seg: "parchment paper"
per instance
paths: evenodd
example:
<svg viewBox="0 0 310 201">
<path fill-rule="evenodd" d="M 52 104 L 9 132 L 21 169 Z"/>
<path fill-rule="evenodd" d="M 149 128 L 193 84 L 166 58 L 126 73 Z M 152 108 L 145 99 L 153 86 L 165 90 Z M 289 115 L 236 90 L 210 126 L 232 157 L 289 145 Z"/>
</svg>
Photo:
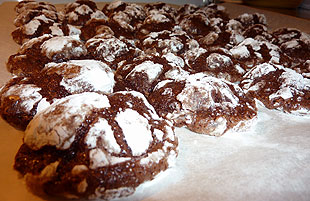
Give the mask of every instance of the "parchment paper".
<svg viewBox="0 0 310 201">
<path fill-rule="evenodd" d="M 183 128 L 175 129 L 179 140 L 179 155 L 173 168 L 160 175 L 154 180 L 146 183 L 139 187 L 134 195 L 121 200 L 140 200 L 149 201 L 160 200 L 231 201 L 237 200 L 266 201 L 287 201 L 291 200 L 302 201 L 310 201 L 310 117 L 297 117 L 276 111 L 271 111 L 260 106 L 256 125 L 249 131 L 241 133 L 228 133 L 221 137 L 212 137 L 193 133 Z M 57 200 L 55 199 L 38 197 L 29 192 L 17 172 L 13 170 L 14 158 L 17 151 L 22 142 L 23 133 L 11 127 L 1 119 L 0 124 L 0 201 L 26 201 Z M 0 6 L 0 85 L 10 79 L 10 75 L 6 70 L 5 63 L 10 55 L 16 53 L 18 47 L 11 38 L 10 33 L 14 30 L 13 21 L 15 14 L 13 10 L 15 3 L 5 3 Z M 258 12 L 266 14 L 269 25 L 272 30 L 278 27 L 294 27 L 310 33 L 310 21 L 250 8 L 240 5 L 224 4 L 233 18 L 234 17 L 245 12 L 251 13 Z"/>
</svg>

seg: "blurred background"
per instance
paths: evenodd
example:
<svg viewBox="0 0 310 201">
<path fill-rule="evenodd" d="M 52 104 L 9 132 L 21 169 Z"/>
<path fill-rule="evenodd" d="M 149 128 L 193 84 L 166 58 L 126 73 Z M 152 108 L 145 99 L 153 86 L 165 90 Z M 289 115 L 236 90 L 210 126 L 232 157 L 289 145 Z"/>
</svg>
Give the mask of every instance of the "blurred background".
<svg viewBox="0 0 310 201">
<path fill-rule="evenodd" d="M 285 14 L 302 18 L 309 19 L 310 19 L 310 0 L 223 0 L 220 2 L 227 2 L 239 4 L 244 4 L 249 6 L 266 10 L 268 10 Z"/>
<path fill-rule="evenodd" d="M 217 3 L 224 2 L 247 5 L 253 7 L 276 12 L 289 15 L 307 19 L 310 19 L 310 0 L 122 0 L 128 2 L 156 2 L 160 1 L 173 4 L 177 4 L 182 5 L 180 4 L 190 3 L 194 4 L 199 5 L 207 4 L 211 2 L 215 2 Z M 72 2 L 75 0 L 36 0 L 39 1 L 48 1 L 54 3 L 65 3 Z M 108 2 L 113 0 L 93 0 L 95 1 Z M 0 4 L 6 1 L 15 1 L 13 0 L 0 0 Z"/>
</svg>

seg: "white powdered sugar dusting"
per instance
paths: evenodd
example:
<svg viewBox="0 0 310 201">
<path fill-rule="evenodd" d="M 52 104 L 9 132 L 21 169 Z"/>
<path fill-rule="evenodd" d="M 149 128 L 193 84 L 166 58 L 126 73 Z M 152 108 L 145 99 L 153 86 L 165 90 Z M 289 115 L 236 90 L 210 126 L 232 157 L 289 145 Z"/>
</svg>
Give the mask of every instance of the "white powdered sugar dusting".
<svg viewBox="0 0 310 201">
<path fill-rule="evenodd" d="M 163 150 L 159 150 L 155 152 L 153 152 L 147 155 L 147 157 L 141 159 L 140 164 L 143 165 L 149 165 L 149 163 L 157 163 L 166 156 L 165 155 L 165 154 Z"/>
<path fill-rule="evenodd" d="M 24 26 L 24 33 L 27 35 L 32 35 L 36 32 L 38 28 L 41 24 L 41 22 L 39 20 L 35 19 L 32 20 L 26 24 Z"/>
<path fill-rule="evenodd" d="M 51 63 L 46 65 L 45 68 L 48 68 L 49 71 L 56 70 L 57 73 L 63 76 L 63 78 L 60 84 L 66 88 L 69 92 L 74 93 L 80 93 L 84 91 L 89 91 L 105 93 L 112 93 L 115 82 L 114 78 L 114 74 L 110 67 L 104 63 L 100 61 L 94 60 L 69 60 L 71 61 L 58 64 Z"/>
<path fill-rule="evenodd" d="M 83 56 L 81 55 L 86 55 L 87 51 L 85 47 L 83 46 L 82 42 L 74 37 L 70 36 L 58 36 L 50 39 L 44 42 L 41 46 L 42 50 L 40 51 L 44 54 L 51 60 L 56 53 L 63 53 L 65 58 L 69 58 L 73 56 L 78 57 Z M 78 46 L 74 46 L 74 44 L 79 44 Z"/>
<path fill-rule="evenodd" d="M 245 78 L 248 79 L 252 80 L 258 77 L 263 77 L 261 76 L 266 75 L 270 73 L 271 72 L 275 71 L 279 68 L 283 68 L 283 67 L 278 65 L 276 66 L 268 63 L 258 64 L 255 68 L 252 68 L 249 72 L 244 75 Z"/>
<path fill-rule="evenodd" d="M 227 108 L 233 108 L 239 105 L 239 98 L 231 90 L 228 84 L 234 87 L 238 93 L 240 91 L 237 85 L 214 77 L 209 76 L 205 76 L 205 75 L 201 73 L 197 73 L 189 76 L 186 81 L 187 81 L 185 86 L 181 93 L 177 94 L 177 99 L 182 103 L 183 109 L 193 111 L 202 110 L 200 109 L 206 110 L 214 107 Z M 220 100 L 216 100 L 213 94 L 217 94 L 221 97 Z"/>
<path fill-rule="evenodd" d="M 50 146 L 54 146 L 59 149 L 68 149 L 75 138 L 76 133 L 76 129 L 81 125 L 85 118 L 93 109 L 97 109 L 110 107 L 109 101 L 107 97 L 96 93 L 87 92 L 85 93 L 68 96 L 62 99 L 57 100 L 50 106 L 38 113 L 29 124 L 25 132 L 24 143 L 28 145 L 32 150 L 37 150 L 46 145 Z"/>
<path fill-rule="evenodd" d="M 121 127 L 126 141 L 134 156 L 138 156 L 141 155 L 146 152 L 146 151 L 149 147 L 150 143 L 153 141 L 152 134 L 148 120 L 144 117 L 140 115 L 137 111 L 131 109 L 127 109 L 124 111 L 120 111 L 117 115 L 115 119 L 120 127 Z"/>
<path fill-rule="evenodd" d="M 163 131 L 162 131 L 158 129 L 154 129 L 154 131 L 153 132 L 156 137 L 159 141 L 162 141 L 163 139 L 164 134 Z"/>
<path fill-rule="evenodd" d="M 110 10 L 115 9 L 124 3 L 125 2 L 121 1 L 117 0 L 118 1 L 112 1 L 112 2 L 108 4 L 107 9 Z"/>
<path fill-rule="evenodd" d="M 283 72 L 279 78 L 279 81 L 281 81 L 281 85 L 279 89 L 276 93 L 270 95 L 269 98 L 270 100 L 276 98 L 280 97 L 284 99 L 285 100 L 293 97 L 294 95 L 303 94 L 302 90 L 309 90 L 310 88 L 310 79 L 305 78 L 300 74 L 291 69 L 285 68 L 285 72 Z"/>
<path fill-rule="evenodd" d="M 15 96 L 19 96 L 20 100 L 20 106 L 28 112 L 30 112 L 33 108 L 35 104 L 39 102 L 42 98 L 42 95 L 38 92 L 42 89 L 32 84 L 21 84 L 19 85 L 15 85 L 9 88 L 9 89 L 5 94 L 4 92 L 3 97 Z"/>
<path fill-rule="evenodd" d="M 132 95 L 142 100 L 144 104 L 148 109 L 149 114 L 150 115 L 152 119 L 156 120 L 160 120 L 161 119 L 156 112 L 154 108 L 148 101 L 145 96 L 141 93 L 136 91 L 131 91 L 127 92 L 118 92 L 116 93 L 128 94 Z M 144 114 L 147 119 L 151 118 L 148 115 L 148 114 Z"/>
<path fill-rule="evenodd" d="M 301 47 L 298 41 L 296 40 L 290 40 L 292 41 L 288 41 L 282 44 L 281 47 L 285 47 L 285 49 L 289 49 L 300 48 Z"/>
<path fill-rule="evenodd" d="M 54 23 L 52 27 L 51 25 L 49 28 L 51 30 L 51 34 L 54 36 L 63 36 L 64 34 L 61 28 L 60 29 L 60 24 L 58 23 Z"/>
<path fill-rule="evenodd" d="M 97 10 L 91 14 L 91 18 L 94 19 L 101 19 L 108 20 L 107 16 L 101 11 L 99 10 Z"/>
<path fill-rule="evenodd" d="M 170 53 L 168 53 L 162 56 L 168 61 L 171 66 L 175 67 L 179 67 L 183 68 L 185 65 L 184 61 L 181 57 L 174 55 L 176 54 Z"/>
<path fill-rule="evenodd" d="M 28 41 L 24 43 L 23 44 L 20 48 L 18 52 L 20 54 L 25 54 L 27 50 L 31 49 L 33 46 L 34 45 L 42 42 L 43 41 L 48 39 L 52 37 L 53 36 L 49 34 L 46 34 L 42 35 L 43 36 L 33 38 Z"/>
<path fill-rule="evenodd" d="M 124 53 L 128 52 L 129 50 L 126 44 L 126 43 L 123 42 L 115 37 L 110 37 L 112 38 L 93 38 L 88 40 L 85 45 L 86 45 L 87 48 L 89 48 L 93 46 L 96 46 L 96 50 L 95 54 L 100 55 L 105 61 L 109 62 L 113 62 L 116 58 Z"/>
<path fill-rule="evenodd" d="M 101 149 L 97 148 L 90 150 L 89 154 L 90 162 L 90 167 L 91 169 L 95 169 L 101 167 L 110 166 L 108 165 L 113 165 L 124 162 L 130 160 L 130 158 L 128 157 L 117 157 L 113 156 Z"/>
<path fill-rule="evenodd" d="M 37 112 L 39 112 L 43 110 L 51 105 L 47 100 L 46 98 L 42 98 L 39 102 L 37 106 Z"/>
<path fill-rule="evenodd" d="M 120 153 L 121 149 L 114 136 L 114 133 L 111 126 L 109 125 L 108 121 L 102 118 L 99 118 L 99 119 L 89 130 L 86 136 L 85 141 L 85 142 L 89 148 L 94 148 L 102 146 L 106 150 L 110 153 Z"/>
<path fill-rule="evenodd" d="M 76 37 L 74 38 L 79 39 L 79 35 L 81 34 L 81 30 L 77 27 L 73 25 L 68 24 L 67 26 L 68 26 L 69 31 L 68 35 L 71 36 Z"/>
<path fill-rule="evenodd" d="M 230 58 L 230 57 L 216 53 L 213 53 L 209 55 L 206 59 L 206 63 L 208 66 L 209 67 L 213 69 L 222 67 L 226 67 L 232 65 L 233 65 L 233 63 L 231 59 Z"/>
<path fill-rule="evenodd" d="M 152 61 L 146 61 L 136 66 L 135 67 L 126 77 L 127 78 L 133 76 L 138 72 L 142 72 L 147 74 L 146 75 L 148 76 L 148 82 L 151 83 L 159 76 L 163 69 L 163 65 L 155 63 Z"/>
<path fill-rule="evenodd" d="M 157 23 L 161 23 L 168 22 L 171 20 L 168 18 L 163 14 L 160 11 L 156 10 L 151 10 L 148 16 L 145 20 L 145 21 L 146 24 L 150 24 L 154 22 Z"/>
<path fill-rule="evenodd" d="M 180 51 L 184 46 L 182 42 L 176 37 L 171 37 L 171 39 L 167 39 L 161 40 L 158 41 L 158 47 L 161 48 L 165 48 L 162 50 L 163 54 L 170 53 L 168 52 L 176 53 Z"/>
<path fill-rule="evenodd" d="M 75 10 L 76 13 L 82 15 L 86 15 L 93 12 L 93 11 L 89 6 L 85 5 L 82 5 L 78 6 Z"/>
<path fill-rule="evenodd" d="M 42 23 L 43 22 L 47 24 L 48 23 L 53 23 L 53 20 L 49 19 L 44 15 L 39 15 L 41 16 L 38 16 L 32 19 L 31 21 L 24 25 L 24 33 L 27 35 L 31 35 L 35 34 L 35 33 L 39 27 Z"/>
<path fill-rule="evenodd" d="M 134 28 L 130 23 L 131 19 L 130 18 L 126 13 L 122 12 L 119 12 L 117 13 L 112 17 L 114 21 L 118 23 L 122 28 L 127 29 L 133 31 L 134 29 Z"/>
<path fill-rule="evenodd" d="M 186 64 L 189 65 L 189 61 L 194 61 L 196 59 L 201 55 L 206 52 L 207 52 L 207 50 L 203 48 L 200 47 L 198 42 L 195 40 L 194 39 L 190 40 L 187 44 L 189 49 L 184 53 L 184 59 Z"/>
</svg>

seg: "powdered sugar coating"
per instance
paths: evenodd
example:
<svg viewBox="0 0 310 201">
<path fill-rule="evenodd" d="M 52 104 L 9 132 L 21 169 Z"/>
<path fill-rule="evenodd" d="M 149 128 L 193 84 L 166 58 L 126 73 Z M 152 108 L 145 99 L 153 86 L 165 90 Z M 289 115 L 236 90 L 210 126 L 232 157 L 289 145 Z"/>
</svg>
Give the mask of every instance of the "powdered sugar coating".
<svg viewBox="0 0 310 201">
<path fill-rule="evenodd" d="M 82 42 L 74 37 L 70 36 L 57 36 L 59 37 L 54 37 L 44 42 L 41 46 L 42 51 L 41 49 L 42 54 L 46 55 L 49 59 L 53 59 L 53 57 L 57 54 L 61 54 L 63 58 L 62 59 L 78 58 L 79 57 L 84 56 L 88 53 Z"/>
<path fill-rule="evenodd" d="M 170 22 L 170 19 L 163 13 L 157 10 L 151 10 L 148 14 L 148 15 L 144 22 L 147 24 L 158 23 Z"/>
<path fill-rule="evenodd" d="M 103 60 L 107 62 L 113 62 L 116 58 L 121 56 L 127 53 L 129 50 L 126 44 L 122 41 L 113 36 L 106 36 L 102 38 L 100 38 L 100 36 L 89 39 L 85 44 L 87 48 L 96 59 Z"/>
<path fill-rule="evenodd" d="M 146 36 L 145 37 L 142 41 L 142 49 L 149 54 L 161 55 L 163 54 L 172 53 L 177 54 L 183 50 L 184 50 L 185 46 L 186 39 L 189 39 L 185 32 L 180 31 L 176 30 L 175 31 L 171 31 L 163 30 L 165 31 L 157 32 L 152 32 Z"/>
<path fill-rule="evenodd" d="M 196 40 L 192 39 L 193 40 L 188 41 L 187 46 L 188 44 L 188 50 L 184 53 L 183 57 L 187 65 L 190 65 L 190 62 L 193 61 L 198 58 L 202 54 L 207 52 L 207 50 L 201 47 L 200 46 L 198 42 Z"/>
<path fill-rule="evenodd" d="M 264 14 L 256 13 L 251 14 L 249 13 L 244 13 L 240 15 L 235 19 L 241 22 L 244 27 L 248 27 L 255 24 L 260 24 L 267 25 L 267 20 L 265 15 Z"/>
<path fill-rule="evenodd" d="M 178 153 L 177 146 L 177 140 L 171 123 L 158 116 L 153 108 L 141 93 L 124 91 L 108 95 L 102 95 L 95 93 L 85 93 L 66 97 L 56 102 L 36 116 L 29 125 L 26 131 L 24 143 L 16 157 L 16 168 L 24 167 L 22 163 L 33 162 L 27 157 L 34 157 L 36 161 L 42 168 L 22 173 L 40 180 L 34 180 L 30 187 L 34 186 L 39 190 L 53 194 L 54 191 L 47 190 L 46 186 L 63 187 L 69 184 L 73 187 L 69 192 L 65 187 L 57 195 L 69 198 L 93 198 L 110 199 L 128 195 L 133 193 L 136 187 L 145 181 L 152 179 L 159 173 L 172 165 Z M 44 167 L 54 170 L 58 168 L 63 171 L 52 171 L 52 176 L 42 174 L 46 172 Z M 54 161 L 57 157 L 54 169 L 50 168 Z M 43 157 L 37 158 L 37 152 L 42 153 Z M 62 179 L 54 183 L 56 177 Z M 27 160 L 20 160 L 22 158 Z"/>
<path fill-rule="evenodd" d="M 300 74 L 293 70 L 279 65 L 275 65 L 264 63 L 265 64 L 258 65 L 251 70 L 245 75 L 245 79 L 241 82 L 242 86 L 248 94 L 250 94 L 257 99 L 263 103 L 267 108 L 272 109 L 277 109 L 285 112 L 297 114 L 302 115 L 309 114 L 310 108 L 310 103 L 307 97 L 310 92 L 310 79 L 305 78 Z"/>
<path fill-rule="evenodd" d="M 127 109 L 124 111 L 120 111 L 116 117 L 115 119 L 118 123 L 120 127 L 121 127 L 124 134 L 125 139 L 132 152 L 133 156 L 137 156 L 143 154 L 149 147 L 153 139 L 152 137 L 152 133 L 147 119 L 139 114 L 139 113 L 131 109 Z"/>
<path fill-rule="evenodd" d="M 177 95 L 177 99 L 182 102 L 183 108 L 186 110 L 194 111 L 201 110 L 210 109 L 218 107 L 225 108 L 224 110 L 230 108 L 235 108 L 239 103 L 239 99 L 236 95 L 241 96 L 242 92 L 237 86 L 233 86 L 238 90 L 239 94 L 235 94 L 231 90 L 229 86 L 223 81 L 209 76 L 207 77 L 203 74 L 195 74 L 188 77 L 186 84 L 182 92 Z M 203 98 L 202 101 L 197 102 L 195 97 L 197 92 L 193 92 L 193 88 L 197 90 L 201 93 Z M 214 98 L 218 98 L 213 95 L 213 93 L 220 93 L 222 97 L 221 96 L 222 101 L 217 100 Z"/>
<path fill-rule="evenodd" d="M 76 1 L 78 2 L 70 3 L 66 4 L 64 12 L 65 12 L 65 18 L 68 23 L 73 25 L 82 26 L 90 19 L 93 18 L 103 19 L 107 19 L 107 17 L 104 13 L 99 10 L 98 9 L 95 3 L 91 1 Z"/>
<path fill-rule="evenodd" d="M 196 132 L 205 134 L 218 136 L 222 135 L 240 123 L 242 125 L 246 125 L 239 122 L 247 122 L 254 118 L 255 118 L 257 109 L 254 101 L 249 99 L 238 85 L 227 81 L 210 76 L 207 76 L 203 73 L 196 73 L 176 81 L 170 80 L 166 80 L 159 82 L 149 97 L 150 101 L 154 106 L 159 114 L 173 121 L 176 126 L 185 126 Z"/>
<path fill-rule="evenodd" d="M 24 34 L 28 35 L 32 35 L 35 34 L 35 33 L 41 24 L 41 22 L 47 23 L 51 23 L 53 22 L 52 20 L 47 18 L 43 15 L 36 17 L 28 23 L 24 25 Z"/>
<path fill-rule="evenodd" d="M 246 39 L 236 46 L 230 49 L 232 56 L 236 59 L 240 61 L 245 61 L 246 64 L 250 67 L 251 67 L 256 64 L 267 62 L 270 62 L 276 64 L 280 63 L 281 57 L 281 51 L 279 47 L 266 41 L 259 41 L 252 38 L 246 38 Z"/>
<path fill-rule="evenodd" d="M 90 159 L 90 169 L 96 169 L 101 167 L 105 167 L 113 165 L 117 165 L 117 164 L 125 162 L 131 159 L 128 157 L 118 157 L 112 156 L 106 153 L 105 152 L 103 149 L 96 148 L 91 150 L 90 151 L 89 155 Z"/>
<path fill-rule="evenodd" d="M 134 68 L 126 77 L 126 78 L 135 76 L 136 73 L 140 73 L 142 72 L 146 74 L 148 78 L 148 82 L 151 83 L 157 78 L 162 71 L 163 69 L 163 65 L 156 63 L 155 63 L 151 61 L 146 61 L 142 63 L 134 67 Z"/>
<path fill-rule="evenodd" d="M 105 146 L 106 149 L 108 153 L 114 153 L 118 154 L 122 151 L 119 145 L 115 139 L 113 130 L 106 119 L 100 118 L 90 129 L 85 139 L 85 143 L 87 144 L 90 149 L 96 148 L 98 142 Z"/>
<path fill-rule="evenodd" d="M 18 51 L 19 54 L 26 54 L 26 51 L 32 48 L 33 48 L 34 45 L 37 44 L 43 43 L 45 41 L 52 38 L 52 35 L 50 34 L 45 34 L 39 37 L 33 38 L 23 44 Z"/>
<path fill-rule="evenodd" d="M 34 106 L 36 104 L 43 98 L 41 94 L 39 92 L 41 89 L 32 84 L 22 84 L 18 85 L 15 85 L 9 88 L 2 96 L 3 99 L 3 97 L 14 96 L 18 96 L 21 101 L 20 105 L 25 111 L 26 112 L 30 113 Z"/>
<path fill-rule="evenodd" d="M 224 66 L 228 66 L 233 64 L 232 60 L 228 56 L 219 54 L 217 53 L 213 53 L 211 54 L 206 58 L 206 62 L 209 67 L 213 69 L 218 68 L 220 67 L 220 63 L 224 65 Z"/>
<path fill-rule="evenodd" d="M 108 65 L 102 62 L 94 60 L 70 60 L 70 61 L 57 64 L 53 63 L 50 63 L 45 66 L 45 70 L 47 74 L 56 73 L 63 76 L 62 80 L 60 85 L 64 86 L 66 90 L 73 94 L 82 92 L 86 91 L 90 91 L 102 93 L 112 93 L 115 82 L 114 79 L 114 74 L 111 69 Z"/>
<path fill-rule="evenodd" d="M 73 141 L 75 140 L 75 131 L 77 127 L 79 127 L 84 120 L 87 115 L 91 113 L 93 109 L 97 109 L 110 107 L 109 101 L 106 96 L 95 93 L 85 92 L 87 93 L 78 94 L 70 96 L 64 98 L 54 102 L 51 106 L 40 112 L 35 116 L 28 126 L 25 132 L 24 143 L 26 144 L 34 150 L 38 150 L 44 146 L 54 146 L 60 149 L 68 149 Z"/>
</svg>

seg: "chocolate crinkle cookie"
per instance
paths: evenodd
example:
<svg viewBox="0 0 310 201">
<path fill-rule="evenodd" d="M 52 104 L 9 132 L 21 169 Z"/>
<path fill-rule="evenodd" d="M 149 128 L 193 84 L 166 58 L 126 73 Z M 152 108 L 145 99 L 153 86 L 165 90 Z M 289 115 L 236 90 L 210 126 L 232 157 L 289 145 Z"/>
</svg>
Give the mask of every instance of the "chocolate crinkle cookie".
<svg viewBox="0 0 310 201">
<path fill-rule="evenodd" d="M 50 62 L 54 62 L 58 63 L 70 60 L 77 59 L 83 59 L 87 58 L 87 50 L 83 42 L 79 39 L 75 37 L 71 36 L 60 36 L 54 37 L 46 33 L 45 35 L 32 39 L 22 45 L 18 51 L 18 53 L 10 56 L 7 63 L 7 67 L 8 71 L 15 75 L 22 76 L 36 75 L 41 71 L 45 64 Z"/>
<path fill-rule="evenodd" d="M 191 59 L 187 61 L 190 73 L 197 73 L 202 72 L 208 75 L 216 77 L 225 79 L 231 82 L 239 82 L 242 78 L 245 73 L 247 68 L 244 64 L 239 62 L 234 58 L 230 52 L 222 48 L 217 49 L 201 49 L 200 54 Z"/>
<path fill-rule="evenodd" d="M 132 3 L 127 3 L 124 9 L 118 11 L 111 14 L 110 15 L 109 21 L 109 25 L 113 31 L 118 35 L 115 36 L 119 37 L 122 36 L 127 38 L 134 39 L 136 34 L 136 33 L 142 25 L 144 21 L 147 16 L 147 14 L 144 7 L 141 5 L 136 4 Z"/>
<path fill-rule="evenodd" d="M 112 93 L 115 84 L 113 71 L 107 65 L 99 61 L 91 60 L 69 60 L 71 61 L 60 63 L 47 63 L 38 75 L 30 77 L 16 77 L 11 79 L 0 91 L 0 114 L 3 119 L 14 127 L 18 129 L 24 130 L 32 118 L 40 111 L 47 107 L 58 99 L 74 94 L 77 94 L 85 92 L 95 92 L 103 94 L 107 94 Z"/>
<path fill-rule="evenodd" d="M 12 38 L 17 44 L 21 45 L 29 40 L 43 35 L 44 34 L 51 34 L 57 36 L 64 35 L 62 28 L 61 21 L 63 20 L 63 16 L 58 12 L 55 6 L 51 4 L 46 2 L 26 1 L 21 1 L 16 5 L 15 10 L 17 15 L 14 20 L 14 24 L 16 28 L 12 33 Z"/>
<path fill-rule="evenodd" d="M 176 63 L 176 61 L 169 62 L 169 57 L 163 56 L 164 57 L 154 56 L 147 56 L 143 57 L 132 60 L 134 61 L 125 62 L 116 70 L 115 75 L 116 84 L 114 90 L 118 91 L 127 90 L 133 90 L 138 91 L 142 93 L 146 96 L 150 94 L 155 86 L 161 79 L 165 79 L 166 73 L 173 69 L 173 62 Z"/>
<path fill-rule="evenodd" d="M 265 15 L 264 14 L 256 13 L 251 14 L 247 13 L 246 13 L 239 15 L 235 20 L 239 21 L 245 29 L 253 25 L 258 24 L 267 25 L 267 20 Z"/>
<path fill-rule="evenodd" d="M 14 9 L 17 14 L 19 14 L 27 10 L 42 10 L 57 11 L 55 6 L 53 4 L 46 2 L 42 2 L 44 1 L 39 2 L 31 0 L 26 0 L 18 2 Z"/>
<path fill-rule="evenodd" d="M 291 60 L 280 48 L 280 47 L 271 43 L 267 41 L 256 40 L 256 39 L 251 38 L 247 38 L 237 45 L 233 47 L 229 50 L 233 57 L 234 58 L 238 61 L 244 63 L 247 67 L 247 69 L 250 69 L 256 65 L 268 62 L 276 64 L 282 64 L 286 66 L 290 66 Z"/>
<path fill-rule="evenodd" d="M 113 69 L 117 69 L 119 64 L 123 61 L 127 60 L 127 61 L 131 60 L 136 57 L 141 53 L 141 49 L 140 51 L 133 42 L 124 38 L 120 39 L 109 33 L 105 33 L 103 34 L 99 34 L 93 37 L 86 41 L 85 46 L 90 56 L 94 59 L 103 61 L 109 64 Z"/>
<path fill-rule="evenodd" d="M 53 20 L 48 18 L 44 15 L 40 15 L 35 17 L 27 23 L 23 25 L 16 28 L 12 33 L 13 40 L 18 44 L 21 45 L 31 39 L 34 38 L 41 36 L 45 34 L 51 34 L 57 36 L 62 35 L 63 33 L 56 22 Z"/>
<path fill-rule="evenodd" d="M 180 29 L 174 29 L 170 31 L 166 30 L 158 32 L 152 32 L 147 35 L 140 40 L 139 47 L 141 49 L 147 54 L 152 54 L 157 56 L 162 55 L 169 53 L 172 53 L 176 55 L 180 55 L 184 53 L 186 50 L 186 43 L 190 40 L 191 40 L 187 33 Z"/>
<path fill-rule="evenodd" d="M 55 7 L 51 6 L 48 6 L 44 7 L 43 5 L 41 6 L 40 7 L 38 3 L 37 6 L 30 9 L 30 8 L 19 10 L 20 11 L 15 18 L 14 23 L 15 26 L 18 27 L 26 24 L 34 18 L 41 15 L 56 22 L 59 22 L 61 16 L 59 16 L 57 11 L 56 11 Z"/>
<path fill-rule="evenodd" d="M 121 92 L 105 95 L 88 92 L 67 97 L 57 101 L 48 108 L 39 113 L 30 123 L 25 132 L 24 143 L 16 154 L 14 168 L 22 174 L 29 188 L 40 196 L 44 194 L 69 198 L 84 198 L 93 199 L 100 198 L 106 200 L 131 195 L 137 187 L 146 181 L 151 180 L 173 164 L 178 152 L 177 148 L 178 142 L 171 123 L 159 117 L 143 95 L 137 92 Z"/>
<path fill-rule="evenodd" d="M 248 128 L 256 118 L 257 112 L 255 101 L 247 96 L 239 86 L 230 82 L 200 73 L 187 76 L 183 79 L 173 80 L 165 80 L 159 82 L 149 97 L 149 101 L 160 115 L 174 122 L 176 126 L 180 127 L 184 126 L 195 132 L 215 136 L 220 136 L 230 130 L 235 130 L 235 131 Z"/>
<path fill-rule="evenodd" d="M 292 63 L 291 68 L 293 68 L 297 65 L 299 65 L 305 63 L 310 57 L 310 35 L 304 32 L 302 32 L 296 29 L 283 29 L 285 28 L 276 30 L 273 34 L 277 35 L 278 37 L 278 41 L 277 41 L 281 50 L 291 59 Z"/>
<path fill-rule="evenodd" d="M 310 114 L 310 79 L 304 77 L 292 69 L 286 68 L 280 65 L 276 65 L 267 63 L 264 63 L 256 66 L 252 69 L 244 76 L 244 80 L 241 82 L 241 86 L 245 91 L 248 95 L 258 100 L 266 107 L 270 109 L 276 109 L 288 113 L 299 115 L 306 115 Z"/>
<path fill-rule="evenodd" d="M 64 10 L 64 21 L 69 24 L 78 26 L 82 26 L 89 20 L 93 18 L 102 19 L 107 19 L 107 17 L 102 11 L 98 9 L 96 3 L 92 1 L 86 0 L 78 0 L 74 2 L 66 4 Z"/>
</svg>

